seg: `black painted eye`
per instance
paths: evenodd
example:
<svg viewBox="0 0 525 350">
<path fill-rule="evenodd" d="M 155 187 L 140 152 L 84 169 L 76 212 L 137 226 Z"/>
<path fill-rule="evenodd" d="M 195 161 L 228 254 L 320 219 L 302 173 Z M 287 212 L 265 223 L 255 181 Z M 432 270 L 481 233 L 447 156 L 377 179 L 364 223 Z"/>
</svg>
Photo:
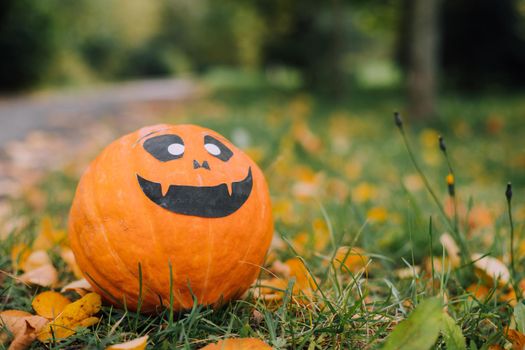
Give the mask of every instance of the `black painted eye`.
<svg viewBox="0 0 525 350">
<path fill-rule="evenodd" d="M 207 151 L 212 155 L 224 161 L 228 161 L 232 156 L 233 152 L 220 141 L 208 135 L 204 137 L 204 146 Z"/>
<path fill-rule="evenodd" d="M 183 156 L 185 148 L 183 140 L 177 135 L 170 134 L 168 135 L 164 135 L 153 137 L 149 139 L 144 142 L 143 146 L 147 152 L 148 152 L 157 159 L 163 162 L 181 158 Z"/>
</svg>

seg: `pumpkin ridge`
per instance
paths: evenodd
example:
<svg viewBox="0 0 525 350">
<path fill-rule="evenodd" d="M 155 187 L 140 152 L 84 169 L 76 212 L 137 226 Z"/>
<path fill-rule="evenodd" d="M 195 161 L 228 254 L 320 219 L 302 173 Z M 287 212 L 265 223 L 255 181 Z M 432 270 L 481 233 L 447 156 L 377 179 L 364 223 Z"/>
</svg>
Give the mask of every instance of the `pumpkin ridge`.
<svg viewBox="0 0 525 350">
<path fill-rule="evenodd" d="M 169 256 L 170 254 L 162 244 L 159 244 L 158 240 L 155 235 L 152 235 L 156 247 L 162 252 L 164 256 Z M 153 232 L 158 232 L 157 224 L 165 224 L 158 221 L 153 222 L 150 220 L 148 221 L 150 228 L 154 230 Z M 179 294 L 174 291 L 170 291 L 170 293 L 173 293 L 174 298 L 178 303 L 181 307 L 183 304 Z M 176 274 L 176 267 L 172 262 L 171 266 L 172 270 L 172 278 L 174 281 Z M 162 300 L 164 296 L 163 293 L 156 288 L 152 288 L 155 290 L 157 296 L 160 296 Z M 144 207 L 148 212 L 149 217 L 152 217 L 154 215 L 151 215 L 152 207 L 144 206 Z M 133 160 L 135 167 L 136 165 L 136 159 Z M 167 276 L 169 281 L 170 276 Z M 170 262 L 168 260 L 168 267 Z"/>
<path fill-rule="evenodd" d="M 115 265 L 120 264 L 123 268 L 119 268 L 120 271 L 125 272 L 133 278 L 136 282 L 136 285 L 139 286 L 139 277 L 134 274 L 131 269 L 127 267 L 120 255 L 112 243 L 109 239 L 107 233 L 106 224 L 102 221 L 99 226 L 101 227 L 101 233 L 104 240 L 110 249 L 108 250 L 115 261 Z M 93 207 L 96 212 L 97 216 L 100 217 L 100 211 L 99 204 L 100 202 L 99 191 L 97 191 L 97 186 L 92 186 L 93 195 L 94 199 Z M 123 294 L 126 295 L 126 304 L 128 301 L 128 296 L 133 302 L 135 298 L 131 295 Z M 91 179 L 94 183 L 95 180 L 94 175 Z"/>
</svg>

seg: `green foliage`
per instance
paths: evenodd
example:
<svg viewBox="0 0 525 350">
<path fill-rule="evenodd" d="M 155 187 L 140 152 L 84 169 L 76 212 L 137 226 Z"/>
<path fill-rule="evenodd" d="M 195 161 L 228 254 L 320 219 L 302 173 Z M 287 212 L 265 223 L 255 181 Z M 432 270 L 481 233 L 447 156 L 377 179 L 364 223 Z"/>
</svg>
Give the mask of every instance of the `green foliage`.
<svg viewBox="0 0 525 350">
<path fill-rule="evenodd" d="M 446 313 L 443 313 L 443 320 L 442 331 L 445 344 L 448 350 L 466 350 L 466 342 L 461 329 L 456 323 L 456 321 Z"/>
<path fill-rule="evenodd" d="M 422 350 L 429 349 L 433 346 L 437 339 L 442 325 L 443 316 L 442 303 L 438 298 L 430 298 L 420 303 L 407 319 L 401 322 L 388 337 L 385 344 L 382 348 L 384 350 L 393 350 L 397 349 L 410 350 Z"/>
<path fill-rule="evenodd" d="M 42 1 L 34 0 L 5 0 L 0 2 L 0 90 L 27 88 L 42 78 L 42 73 L 51 62 L 53 46 L 50 16 Z"/>
</svg>

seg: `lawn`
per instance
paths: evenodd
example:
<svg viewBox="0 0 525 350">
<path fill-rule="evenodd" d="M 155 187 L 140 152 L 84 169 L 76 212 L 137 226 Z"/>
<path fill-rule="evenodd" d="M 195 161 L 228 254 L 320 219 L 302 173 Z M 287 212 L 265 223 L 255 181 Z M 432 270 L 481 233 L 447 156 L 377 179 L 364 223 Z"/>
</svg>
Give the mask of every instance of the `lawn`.
<svg viewBox="0 0 525 350">
<path fill-rule="evenodd" d="M 34 342 L 30 348 L 70 349 L 75 348 L 102 348 L 147 334 L 149 349 L 197 349 L 223 338 L 256 337 L 279 349 L 396 349 L 454 348 L 484 349 L 509 346 L 525 339 L 521 299 L 525 247 L 522 237 L 525 214 L 525 99 L 521 96 L 443 96 L 440 101 L 440 120 L 415 123 L 404 117 L 402 127 L 397 127 L 392 113 L 402 106 L 400 94 L 394 91 L 356 91 L 339 102 L 311 94 L 255 87 L 244 89 L 221 89 L 162 112 L 161 119 L 168 123 L 194 123 L 214 129 L 245 150 L 263 169 L 270 187 L 275 223 L 274 240 L 259 279 L 245 297 L 217 309 L 195 305 L 194 309 L 172 315 L 168 309 L 157 315 L 142 315 L 104 305 L 94 326 L 80 329 L 63 341 Z M 11 203 L 12 210 L 4 221 L 0 258 L 0 309 L 17 309 L 34 313 L 31 304 L 34 297 L 48 288 L 18 282 L 20 243 L 30 247 L 44 234 L 57 238 L 66 227 L 68 211 L 80 173 L 74 170 L 87 165 L 73 163 L 58 171 L 50 172 Z M 66 241 L 54 240 L 45 247 L 58 274 L 55 290 L 76 279 L 71 266 L 63 259 Z M 512 182 L 512 212 L 514 223 L 514 272 L 511 268 L 511 232 L 505 192 L 508 181 Z M 454 250 L 453 238 L 461 248 L 461 259 L 450 255 Z M 64 293 L 73 300 L 80 297 L 73 290 Z M 440 150 L 439 135 L 443 135 L 446 151 Z M 410 145 L 408 152 L 401 131 Z M 92 149 L 93 157 L 101 149 Z"/>
</svg>

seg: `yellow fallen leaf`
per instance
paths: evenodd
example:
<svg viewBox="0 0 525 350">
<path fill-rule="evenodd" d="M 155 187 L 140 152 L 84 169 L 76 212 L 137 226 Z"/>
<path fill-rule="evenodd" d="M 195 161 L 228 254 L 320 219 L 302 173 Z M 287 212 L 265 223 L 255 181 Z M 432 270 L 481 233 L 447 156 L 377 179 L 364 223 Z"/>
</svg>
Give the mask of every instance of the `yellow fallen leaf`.
<svg viewBox="0 0 525 350">
<path fill-rule="evenodd" d="M 202 350 L 272 350 L 272 347 L 260 340 L 255 338 L 240 338 L 238 339 L 228 339 L 222 340 L 214 344 L 210 344 L 200 349 Z"/>
<path fill-rule="evenodd" d="M 142 337 L 134 339 L 133 340 L 122 343 L 117 344 L 107 347 L 106 350 L 144 350 L 146 347 L 148 339 L 148 335 Z"/>
<path fill-rule="evenodd" d="M 47 291 L 37 295 L 34 299 L 32 303 L 33 308 L 37 314 L 48 319 L 53 319 L 58 316 L 71 301 L 60 293 L 52 291 Z"/>
<path fill-rule="evenodd" d="M 488 256 L 482 258 L 482 254 L 474 253 L 471 258 L 474 262 L 475 271 L 480 275 L 480 277 L 490 284 L 497 280 L 500 285 L 504 285 L 508 283 L 510 279 L 510 273 L 508 269 L 505 264 L 496 258 Z"/>
<path fill-rule="evenodd" d="M 20 310 L 8 310 L 0 313 L 0 326 L 5 328 L 12 334 L 13 339 L 8 349 L 11 350 L 22 350 L 28 348 L 37 337 L 37 334 L 45 327 L 48 322 L 48 320 L 40 316 L 36 316 Z M 7 338 L 2 331 L 1 339 L 5 341 Z"/>
<path fill-rule="evenodd" d="M 29 271 L 21 275 L 18 279 L 22 282 L 26 283 L 39 285 L 45 287 L 50 287 L 55 285 L 58 280 L 58 274 L 56 270 L 52 264 L 48 264 Z"/>
<path fill-rule="evenodd" d="M 81 271 L 76 262 L 76 260 L 73 252 L 70 248 L 66 247 L 62 247 L 61 250 L 60 254 L 61 258 L 65 261 L 71 271 L 74 273 L 75 277 L 80 279 L 84 277 Z"/>
<path fill-rule="evenodd" d="M 352 191 L 352 200 L 357 203 L 362 203 L 367 202 L 373 199 L 377 196 L 377 191 L 376 187 L 367 182 L 361 182 L 360 184 L 355 187 Z"/>
<path fill-rule="evenodd" d="M 27 245 L 23 243 L 19 243 L 19 244 L 14 245 L 11 251 L 11 258 L 12 262 L 13 270 L 16 271 L 22 268 L 31 253 L 30 249 Z"/>
<path fill-rule="evenodd" d="M 388 216 L 388 211 L 383 207 L 374 207 L 367 211 L 367 218 L 372 222 L 382 223 L 385 222 Z"/>
<path fill-rule="evenodd" d="M 92 287 L 86 279 L 82 278 L 82 279 L 77 280 L 70 283 L 66 285 L 61 289 L 61 293 L 63 293 L 67 291 L 74 291 L 78 294 L 82 296 L 83 296 L 89 292 L 90 292 L 94 291 Z"/>
<path fill-rule="evenodd" d="M 347 272 L 348 270 L 354 274 L 355 274 L 363 270 L 366 274 L 366 270 L 369 259 L 365 254 L 364 250 L 360 248 L 356 247 L 351 248 L 342 246 L 338 248 L 334 260 L 334 265 L 342 271 Z"/>
<path fill-rule="evenodd" d="M 101 305 L 101 296 L 95 293 L 89 293 L 80 299 L 67 305 L 62 312 L 57 316 L 55 320 L 51 322 L 45 330 L 38 335 L 38 339 L 43 342 L 50 341 L 52 338 L 59 339 L 68 337 L 75 333 L 76 329 L 80 327 L 86 327 L 98 322 L 93 319 L 97 318 L 91 316 L 100 311 Z"/>
<path fill-rule="evenodd" d="M 54 245 L 59 244 L 65 241 L 67 236 L 66 232 L 63 230 L 58 230 L 54 228 L 52 220 L 49 216 L 45 216 L 42 220 L 40 224 L 40 231 L 33 244 L 32 248 L 36 250 L 47 250 L 53 247 Z"/>
</svg>

